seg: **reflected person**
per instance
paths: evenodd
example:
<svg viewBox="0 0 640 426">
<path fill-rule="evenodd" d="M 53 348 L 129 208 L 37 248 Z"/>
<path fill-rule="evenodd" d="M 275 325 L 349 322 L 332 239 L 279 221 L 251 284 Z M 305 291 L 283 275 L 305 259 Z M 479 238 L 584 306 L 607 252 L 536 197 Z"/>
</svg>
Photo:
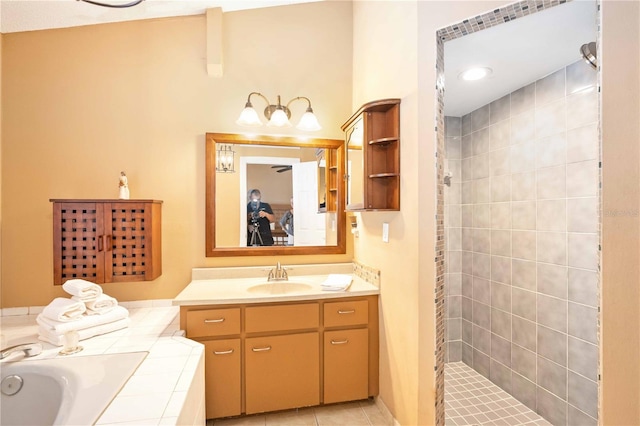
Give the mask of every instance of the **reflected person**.
<svg viewBox="0 0 640 426">
<path fill-rule="evenodd" d="M 290 200 L 291 209 L 284 213 L 282 217 L 279 222 L 280 225 L 287 235 L 287 245 L 294 245 L 294 228 L 293 205 L 293 196 Z"/>
<path fill-rule="evenodd" d="M 257 189 L 252 189 L 249 194 L 249 201 L 247 205 L 248 235 L 247 233 L 247 246 L 272 246 L 274 242 L 271 231 L 270 224 L 274 222 L 275 218 L 271 206 L 267 203 L 261 201 L 261 192 Z"/>
<path fill-rule="evenodd" d="M 293 196 L 290 202 L 292 207 L 284 213 L 280 219 L 280 225 L 282 229 L 287 235 L 287 245 L 292 247 L 293 243 Z"/>
</svg>

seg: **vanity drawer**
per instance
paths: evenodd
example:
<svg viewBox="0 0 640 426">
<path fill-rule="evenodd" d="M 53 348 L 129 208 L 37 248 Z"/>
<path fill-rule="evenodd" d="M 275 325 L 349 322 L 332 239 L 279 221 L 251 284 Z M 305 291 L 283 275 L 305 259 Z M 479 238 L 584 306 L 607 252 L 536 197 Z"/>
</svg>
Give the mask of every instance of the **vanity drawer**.
<svg viewBox="0 0 640 426">
<path fill-rule="evenodd" d="M 246 333 L 268 332 L 310 329 L 319 327 L 319 307 L 317 303 L 308 303 L 304 304 L 247 307 L 245 312 Z"/>
<path fill-rule="evenodd" d="M 355 301 L 345 301 L 325 303 L 323 311 L 324 313 L 324 327 L 334 327 L 360 325 L 368 325 L 368 300 L 357 300 Z"/>
<path fill-rule="evenodd" d="M 240 308 L 229 308 L 227 309 L 219 309 L 197 310 L 187 312 L 187 323 L 186 332 L 188 338 L 240 334 Z"/>
</svg>

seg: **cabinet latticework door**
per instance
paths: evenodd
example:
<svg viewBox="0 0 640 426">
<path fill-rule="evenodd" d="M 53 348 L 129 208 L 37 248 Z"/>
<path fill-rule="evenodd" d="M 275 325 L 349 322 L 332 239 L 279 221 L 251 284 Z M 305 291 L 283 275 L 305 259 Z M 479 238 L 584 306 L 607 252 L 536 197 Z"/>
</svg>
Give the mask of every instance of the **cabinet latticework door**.
<svg viewBox="0 0 640 426">
<path fill-rule="evenodd" d="M 103 228 L 102 217 L 102 205 L 95 203 L 55 203 L 54 208 L 54 254 L 54 284 L 62 284 L 69 279 L 80 278 L 95 282 L 103 282 L 104 278 L 102 265 L 104 253 L 102 245 L 103 241 L 101 237 Z"/>
<path fill-rule="evenodd" d="M 105 205 L 105 222 L 107 238 L 107 250 L 105 262 L 105 282 L 132 281 L 143 281 L 147 272 L 147 264 L 151 261 L 149 257 L 150 249 L 151 205 L 144 203 L 114 203 Z"/>
</svg>

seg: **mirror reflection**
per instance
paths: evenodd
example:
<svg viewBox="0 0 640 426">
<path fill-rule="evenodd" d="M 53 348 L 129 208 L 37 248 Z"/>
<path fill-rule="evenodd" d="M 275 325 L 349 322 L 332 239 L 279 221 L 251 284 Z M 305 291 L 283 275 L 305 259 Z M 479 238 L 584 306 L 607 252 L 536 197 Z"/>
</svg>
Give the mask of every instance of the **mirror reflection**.
<svg viewBox="0 0 640 426">
<path fill-rule="evenodd" d="M 343 140 L 321 139 L 300 140 L 292 137 L 256 136 L 208 133 L 206 138 L 207 156 L 207 210 L 206 214 L 207 236 L 207 256 L 345 253 L 346 249 L 345 234 L 344 183 L 335 176 L 343 176 L 344 146 Z M 231 172 L 216 171 L 216 148 L 223 144 L 233 150 L 234 166 Z"/>
<path fill-rule="evenodd" d="M 351 127 L 347 129 L 346 137 L 347 145 L 347 162 L 346 166 L 347 170 L 347 209 L 353 209 L 355 210 L 364 208 L 364 175 L 363 166 L 364 162 L 363 157 L 363 143 L 364 137 L 363 120 L 361 116 Z"/>
</svg>

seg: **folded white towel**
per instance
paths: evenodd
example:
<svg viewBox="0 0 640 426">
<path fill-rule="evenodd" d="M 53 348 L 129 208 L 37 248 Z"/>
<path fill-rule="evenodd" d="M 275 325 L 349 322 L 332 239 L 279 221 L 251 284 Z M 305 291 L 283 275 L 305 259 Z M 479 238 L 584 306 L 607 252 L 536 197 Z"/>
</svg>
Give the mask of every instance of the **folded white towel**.
<svg viewBox="0 0 640 426">
<path fill-rule="evenodd" d="M 95 336 L 104 334 L 122 329 L 128 327 L 130 323 L 130 318 L 125 318 L 117 321 L 83 329 L 78 331 L 79 340 L 84 340 Z M 50 343 L 57 346 L 64 346 L 64 333 L 59 333 L 41 326 L 38 329 L 38 338 L 43 341 Z"/>
<path fill-rule="evenodd" d="M 107 313 L 119 305 L 116 299 L 103 293 L 94 300 L 84 302 L 86 306 L 87 310 L 86 315 L 101 315 Z M 78 296 L 73 296 L 70 298 L 74 300 L 83 301 Z"/>
<path fill-rule="evenodd" d="M 40 315 L 51 320 L 62 322 L 76 321 L 80 319 L 82 315 L 86 310 L 86 307 L 84 303 L 72 300 L 68 298 L 60 298 L 56 298 L 45 307 Z"/>
<path fill-rule="evenodd" d="M 65 291 L 73 296 L 75 296 L 84 302 L 92 301 L 94 300 L 103 293 L 101 286 L 91 282 L 81 279 L 72 279 L 66 281 L 62 286 Z"/>
<path fill-rule="evenodd" d="M 347 290 L 350 286 L 352 282 L 352 274 L 330 274 L 327 278 L 321 285 L 322 290 L 329 291 L 342 291 Z"/>
<path fill-rule="evenodd" d="M 64 322 L 54 321 L 40 314 L 36 317 L 36 321 L 41 327 L 52 331 L 58 334 L 63 334 L 68 331 L 73 330 L 80 330 L 105 324 L 123 319 L 129 317 L 129 311 L 125 308 L 121 306 L 115 306 L 110 312 L 100 315 L 83 315 L 77 321 L 69 322 Z"/>
</svg>

